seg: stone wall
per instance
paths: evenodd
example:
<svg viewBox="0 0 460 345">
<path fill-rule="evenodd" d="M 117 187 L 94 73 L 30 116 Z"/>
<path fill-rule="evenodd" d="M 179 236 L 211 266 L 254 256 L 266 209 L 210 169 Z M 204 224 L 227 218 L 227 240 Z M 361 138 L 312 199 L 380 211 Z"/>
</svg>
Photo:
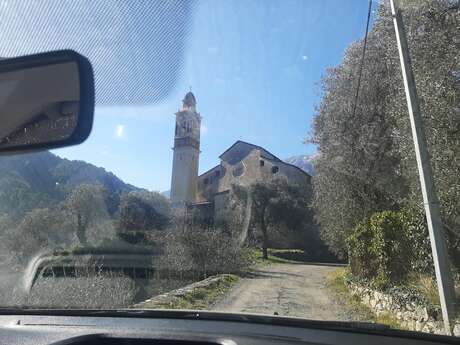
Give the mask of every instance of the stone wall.
<svg viewBox="0 0 460 345">
<path fill-rule="evenodd" d="M 219 283 L 225 280 L 227 278 L 232 276 L 228 274 L 219 274 L 221 275 L 212 276 L 205 279 L 188 285 L 184 287 L 161 294 L 131 306 L 131 308 L 142 309 L 153 309 L 166 306 L 177 299 L 183 297 L 188 294 L 199 288 L 205 288 L 210 287 Z"/>
<path fill-rule="evenodd" d="M 375 314 L 379 315 L 388 313 L 397 319 L 403 328 L 410 330 L 439 334 L 444 334 L 444 330 L 442 320 L 439 309 L 422 305 L 411 299 L 408 295 L 400 294 L 397 296 L 384 293 L 349 282 L 348 286 L 350 293 L 359 297 L 362 303 L 369 307 Z M 456 324 L 454 328 L 454 334 L 460 337 L 460 324 Z"/>
</svg>

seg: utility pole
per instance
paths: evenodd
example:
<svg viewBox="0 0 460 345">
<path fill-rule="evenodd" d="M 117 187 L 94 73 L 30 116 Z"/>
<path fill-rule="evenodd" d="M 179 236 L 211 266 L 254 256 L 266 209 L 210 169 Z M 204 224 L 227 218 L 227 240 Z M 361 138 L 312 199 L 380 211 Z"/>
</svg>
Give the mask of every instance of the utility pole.
<svg viewBox="0 0 460 345">
<path fill-rule="evenodd" d="M 454 286 L 440 214 L 439 203 L 434 184 L 429 154 L 427 149 L 427 145 L 413 73 L 405 31 L 400 10 L 395 5 L 396 0 L 390 0 L 392 14 L 396 36 L 407 103 L 411 126 L 422 193 L 429 233 L 438 289 L 442 311 L 445 330 L 447 335 L 452 335 L 452 326 L 451 321 L 455 315 L 455 293 Z"/>
</svg>

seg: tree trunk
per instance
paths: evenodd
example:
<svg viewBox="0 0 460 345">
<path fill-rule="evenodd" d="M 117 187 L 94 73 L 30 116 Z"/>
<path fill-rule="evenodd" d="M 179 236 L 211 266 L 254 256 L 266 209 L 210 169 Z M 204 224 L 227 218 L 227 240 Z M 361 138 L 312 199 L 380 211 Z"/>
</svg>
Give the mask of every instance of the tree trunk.
<svg viewBox="0 0 460 345">
<path fill-rule="evenodd" d="M 239 242 L 240 246 L 242 246 L 248 237 L 249 229 L 251 222 L 252 206 L 253 202 L 252 197 L 252 193 L 249 192 L 247 196 L 244 219 L 242 227 L 242 231 L 239 237 Z"/>
<path fill-rule="evenodd" d="M 82 223 L 81 215 L 79 213 L 77 216 L 77 237 L 82 245 L 86 245 L 87 242 L 86 237 L 85 231 L 85 227 Z"/>
<path fill-rule="evenodd" d="M 267 248 L 268 244 L 268 240 L 267 229 L 265 221 L 265 209 L 262 214 L 261 221 L 262 241 L 262 247 L 263 255 L 263 259 L 266 260 L 268 259 L 268 250 Z"/>
</svg>

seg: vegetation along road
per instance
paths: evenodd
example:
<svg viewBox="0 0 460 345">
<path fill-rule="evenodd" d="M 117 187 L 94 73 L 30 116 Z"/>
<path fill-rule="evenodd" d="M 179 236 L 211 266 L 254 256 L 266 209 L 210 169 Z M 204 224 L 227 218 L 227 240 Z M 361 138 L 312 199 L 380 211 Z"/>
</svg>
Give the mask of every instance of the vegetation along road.
<svg viewBox="0 0 460 345">
<path fill-rule="evenodd" d="M 292 316 L 322 320 L 350 320 L 350 316 L 345 307 L 341 305 L 326 287 L 326 277 L 332 271 L 337 270 L 337 266 L 322 264 L 298 264 L 279 263 L 266 266 L 260 266 L 247 277 L 241 279 L 228 294 L 214 305 L 213 309 L 218 311 L 272 314 L 276 313 L 281 316 Z"/>
</svg>

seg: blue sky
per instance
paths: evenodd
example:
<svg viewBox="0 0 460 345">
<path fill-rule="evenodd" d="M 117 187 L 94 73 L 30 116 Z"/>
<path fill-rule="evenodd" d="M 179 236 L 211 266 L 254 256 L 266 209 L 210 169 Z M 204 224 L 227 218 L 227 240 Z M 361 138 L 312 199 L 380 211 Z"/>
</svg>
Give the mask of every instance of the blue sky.
<svg viewBox="0 0 460 345">
<path fill-rule="evenodd" d="M 327 68 L 339 64 L 348 45 L 364 35 L 368 0 L 268 1 L 209 1 L 197 2 L 190 24 L 190 30 L 184 50 L 183 68 L 168 96 L 155 104 L 122 106 L 97 106 L 93 131 L 89 139 L 81 145 L 53 151 L 65 158 L 84 160 L 113 172 L 124 181 L 151 190 L 165 191 L 170 187 L 174 125 L 174 114 L 180 106 L 182 98 L 191 86 L 198 103 L 197 107 L 203 118 L 201 142 L 200 173 L 218 164 L 218 156 L 237 140 L 243 140 L 262 146 L 281 158 L 302 154 L 314 154 L 315 147 L 302 143 L 309 131 L 315 107 L 320 101 L 319 81 Z"/>
</svg>

